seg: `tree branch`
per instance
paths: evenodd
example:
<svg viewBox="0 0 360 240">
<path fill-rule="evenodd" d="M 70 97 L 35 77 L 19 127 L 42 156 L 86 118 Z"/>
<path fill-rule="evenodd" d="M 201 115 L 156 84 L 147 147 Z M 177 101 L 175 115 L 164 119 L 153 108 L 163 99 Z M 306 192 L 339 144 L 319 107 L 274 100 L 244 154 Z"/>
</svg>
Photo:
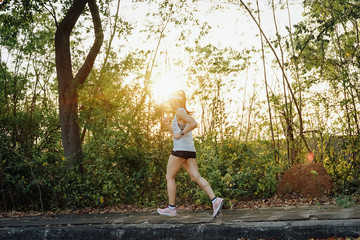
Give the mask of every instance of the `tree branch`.
<svg viewBox="0 0 360 240">
<path fill-rule="evenodd" d="M 287 76 L 279 58 L 276 52 L 271 43 L 266 36 L 261 27 L 255 18 L 250 10 L 247 6 L 243 1 L 244 0 L 240 0 L 240 2 L 244 7 L 250 15 L 253 20 L 259 29 L 265 40 L 272 51 L 281 70 L 285 79 L 295 105 L 298 112 L 300 124 L 300 136 L 302 139 L 306 147 L 309 152 L 313 152 L 312 151 L 305 138 L 303 132 L 303 121 L 301 112 L 295 96 L 289 81 L 288 80 Z"/>
<path fill-rule="evenodd" d="M 53 18 L 55 22 L 55 26 L 58 27 L 58 22 L 56 16 L 56 12 L 53 5 L 52 6 L 51 2 L 49 3 L 52 10 L 52 11 L 44 4 L 46 3 L 42 1 L 38 2 L 46 9 Z"/>
<path fill-rule="evenodd" d="M 99 10 L 95 1 L 96 0 L 88 0 L 88 2 L 91 13 L 94 26 L 94 30 L 95 38 L 93 45 L 91 48 L 85 61 L 81 68 L 79 70 L 74 79 L 74 81 L 80 84 L 84 83 L 92 68 L 97 55 L 99 53 L 101 46 L 103 42 L 103 31 L 101 23 L 100 15 L 99 14 Z"/>
<path fill-rule="evenodd" d="M 87 2 L 86 0 L 75 0 L 62 21 L 60 22 L 56 32 L 56 36 L 58 36 L 60 34 L 67 34 L 67 36 L 69 36 L 75 25 L 85 6 Z"/>
<path fill-rule="evenodd" d="M 55 36 L 55 44 L 56 64 L 58 81 L 59 93 L 63 93 L 69 85 L 69 83 L 73 77 L 71 60 L 70 41 L 70 34 L 74 27 L 86 4 L 87 0 L 75 0 L 63 19 L 59 24 L 56 31 Z M 63 69 L 67 69 L 67 71 L 63 71 Z M 59 80 L 63 79 L 64 81 Z"/>
</svg>

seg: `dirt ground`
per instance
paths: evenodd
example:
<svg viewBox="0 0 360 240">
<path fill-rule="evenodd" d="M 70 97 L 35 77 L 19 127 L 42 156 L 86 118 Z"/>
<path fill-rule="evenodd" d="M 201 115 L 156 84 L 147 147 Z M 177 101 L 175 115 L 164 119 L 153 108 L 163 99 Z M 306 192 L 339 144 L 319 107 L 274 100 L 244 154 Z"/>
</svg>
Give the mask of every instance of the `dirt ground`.
<svg viewBox="0 0 360 240">
<path fill-rule="evenodd" d="M 281 196 L 294 193 L 304 197 L 322 197 L 330 194 L 334 186 L 330 177 L 322 163 L 305 163 L 296 165 L 284 174 L 281 180 L 278 185 L 277 192 L 278 195 Z"/>
</svg>

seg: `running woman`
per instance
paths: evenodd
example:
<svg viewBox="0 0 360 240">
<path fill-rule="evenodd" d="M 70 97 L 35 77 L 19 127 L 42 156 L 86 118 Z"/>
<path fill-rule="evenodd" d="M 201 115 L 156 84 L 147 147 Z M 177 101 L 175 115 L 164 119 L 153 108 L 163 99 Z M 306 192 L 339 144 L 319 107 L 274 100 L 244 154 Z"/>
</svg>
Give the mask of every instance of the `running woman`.
<svg viewBox="0 0 360 240">
<path fill-rule="evenodd" d="M 192 134 L 192 130 L 197 127 L 197 123 L 186 108 L 186 97 L 184 91 L 181 90 L 174 93 L 170 96 L 169 102 L 171 109 L 175 112 L 175 116 L 170 124 L 169 118 L 165 118 L 163 122 L 168 128 L 173 135 L 173 144 L 174 146 L 168 161 L 167 166 L 166 181 L 167 179 L 167 188 L 169 204 L 166 208 L 158 208 L 157 212 L 162 215 L 173 216 L 177 214 L 175 205 L 176 189 L 175 177 L 182 166 L 185 168 L 192 180 L 196 182 L 207 194 L 212 201 L 213 209 L 213 217 L 216 217 L 220 211 L 224 202 L 222 198 L 216 197 L 211 187 L 207 181 L 200 176 L 196 160 L 196 151 L 194 145 Z"/>
</svg>

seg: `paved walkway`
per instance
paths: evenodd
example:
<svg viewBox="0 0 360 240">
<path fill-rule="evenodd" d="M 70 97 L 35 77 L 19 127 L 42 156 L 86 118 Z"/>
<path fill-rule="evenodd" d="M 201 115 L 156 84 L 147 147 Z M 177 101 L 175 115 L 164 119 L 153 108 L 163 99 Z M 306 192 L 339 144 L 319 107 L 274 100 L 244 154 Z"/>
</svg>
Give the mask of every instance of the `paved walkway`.
<svg viewBox="0 0 360 240">
<path fill-rule="evenodd" d="M 210 211 L 178 211 L 178 216 L 172 217 L 160 216 L 156 212 L 136 213 L 121 213 L 48 216 L 12 218 L 0 218 L 0 239 L 132 239 L 239 239 L 243 238 L 258 239 L 302 239 L 317 238 L 344 237 L 360 238 L 360 206 L 345 208 L 329 205 L 324 206 L 271 208 L 228 210 L 223 210 L 217 218 L 213 219 Z"/>
</svg>

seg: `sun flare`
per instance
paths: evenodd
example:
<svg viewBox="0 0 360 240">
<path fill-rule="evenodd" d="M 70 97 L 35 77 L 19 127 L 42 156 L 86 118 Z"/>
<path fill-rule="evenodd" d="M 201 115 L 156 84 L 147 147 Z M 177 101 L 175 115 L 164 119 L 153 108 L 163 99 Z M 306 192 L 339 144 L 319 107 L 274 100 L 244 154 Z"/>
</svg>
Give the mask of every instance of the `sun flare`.
<svg viewBox="0 0 360 240">
<path fill-rule="evenodd" d="M 180 90 L 185 88 L 186 83 L 184 74 L 183 74 L 176 72 L 167 72 L 163 73 L 155 74 L 154 79 L 152 86 L 152 92 L 155 97 L 156 98 L 160 101 L 163 101 L 167 99 L 171 93 L 177 90 Z"/>
</svg>

